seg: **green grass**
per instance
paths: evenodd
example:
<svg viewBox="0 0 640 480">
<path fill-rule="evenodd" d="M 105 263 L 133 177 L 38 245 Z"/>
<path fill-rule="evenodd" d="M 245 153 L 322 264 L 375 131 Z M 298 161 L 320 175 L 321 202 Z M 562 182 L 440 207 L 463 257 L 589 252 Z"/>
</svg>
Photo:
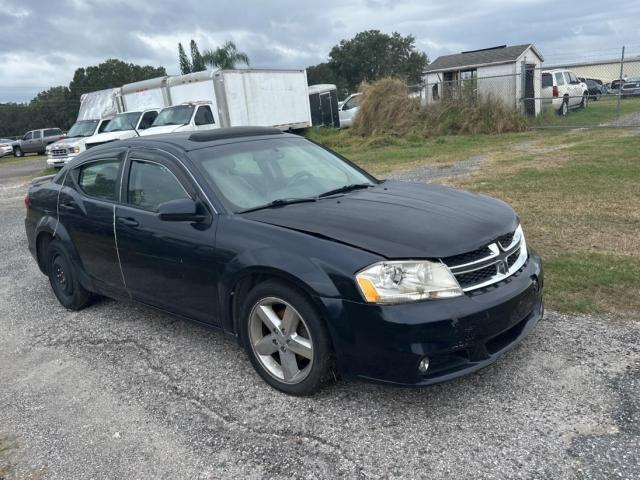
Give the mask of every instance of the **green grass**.
<svg viewBox="0 0 640 480">
<path fill-rule="evenodd" d="M 590 100 L 586 109 L 574 109 L 570 110 L 567 116 L 563 117 L 554 112 L 551 108 L 546 108 L 543 115 L 532 123 L 535 126 L 595 126 L 614 122 L 617 118 L 617 97 L 613 96 L 606 96 L 597 101 Z M 620 106 L 620 115 L 623 116 L 636 112 L 640 112 L 640 97 L 621 99 Z"/>
<path fill-rule="evenodd" d="M 44 155 L 35 155 L 27 154 L 22 157 L 15 157 L 11 155 L 0 157 L 0 166 L 3 165 L 21 163 L 21 162 L 37 160 L 46 160 L 47 157 Z"/>
</svg>

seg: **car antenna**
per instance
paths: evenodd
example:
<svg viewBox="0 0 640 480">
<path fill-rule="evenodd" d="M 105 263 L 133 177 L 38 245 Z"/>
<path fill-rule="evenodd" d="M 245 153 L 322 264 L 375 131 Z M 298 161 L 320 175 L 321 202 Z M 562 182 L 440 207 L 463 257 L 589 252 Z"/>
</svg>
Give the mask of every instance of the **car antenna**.
<svg viewBox="0 0 640 480">
<path fill-rule="evenodd" d="M 130 123 L 130 125 L 138 137 L 140 137 L 140 135 L 138 131 L 132 123 Z"/>
</svg>

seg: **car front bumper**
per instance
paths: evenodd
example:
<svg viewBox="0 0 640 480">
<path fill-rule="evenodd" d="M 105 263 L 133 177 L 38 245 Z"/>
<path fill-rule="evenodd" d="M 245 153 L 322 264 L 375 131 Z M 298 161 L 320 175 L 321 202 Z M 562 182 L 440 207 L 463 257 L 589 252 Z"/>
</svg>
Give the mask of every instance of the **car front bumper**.
<svg viewBox="0 0 640 480">
<path fill-rule="evenodd" d="M 329 318 L 329 326 L 340 372 L 347 377 L 355 377 L 370 381 L 403 385 L 426 385 L 446 381 L 473 372 L 494 362 L 504 353 L 518 345 L 543 316 L 544 309 L 542 297 L 543 275 L 540 258 L 531 251 L 528 261 L 518 272 L 502 282 L 479 292 L 455 298 L 395 305 L 376 305 L 336 299 L 322 299 Z M 421 373 L 417 367 L 424 356 L 429 357 L 430 364 L 426 373 Z"/>
</svg>

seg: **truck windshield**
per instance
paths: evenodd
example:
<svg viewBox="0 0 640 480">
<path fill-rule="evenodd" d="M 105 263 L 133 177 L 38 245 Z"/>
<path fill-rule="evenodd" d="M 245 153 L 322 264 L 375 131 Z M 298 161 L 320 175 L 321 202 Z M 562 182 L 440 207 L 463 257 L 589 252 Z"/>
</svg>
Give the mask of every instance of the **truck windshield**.
<svg viewBox="0 0 640 480">
<path fill-rule="evenodd" d="M 158 115 L 152 125 L 152 127 L 170 125 L 183 125 L 189 123 L 195 106 L 191 105 L 180 105 L 163 109 Z"/>
<path fill-rule="evenodd" d="M 104 132 L 109 132 L 131 130 L 136 126 L 142 112 L 130 112 L 117 115 L 112 119 L 104 130 Z"/>
<path fill-rule="evenodd" d="M 86 137 L 91 136 L 94 134 L 96 127 L 98 123 L 98 120 L 83 120 L 75 123 L 70 129 L 67 135 L 68 138 Z"/>
</svg>

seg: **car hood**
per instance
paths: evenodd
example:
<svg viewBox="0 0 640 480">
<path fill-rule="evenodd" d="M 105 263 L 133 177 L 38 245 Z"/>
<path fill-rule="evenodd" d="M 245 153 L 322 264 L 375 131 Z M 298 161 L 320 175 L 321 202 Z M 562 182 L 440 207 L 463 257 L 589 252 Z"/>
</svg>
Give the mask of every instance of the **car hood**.
<svg viewBox="0 0 640 480">
<path fill-rule="evenodd" d="M 160 126 L 150 127 L 140 132 L 141 136 L 145 136 L 159 134 L 163 134 L 181 131 L 184 131 L 188 125 L 166 125 Z"/>
<path fill-rule="evenodd" d="M 136 136 L 136 133 L 132 130 L 125 130 L 123 131 L 105 132 L 89 137 L 86 141 L 87 144 L 99 143 L 103 143 L 116 140 L 131 138 Z"/>
<path fill-rule="evenodd" d="M 472 251 L 493 242 L 500 236 L 515 231 L 519 221 L 515 211 L 502 201 L 486 196 L 436 185 L 387 181 L 370 189 L 354 191 L 343 195 L 307 203 L 294 204 L 241 214 L 244 218 L 292 229 L 328 238 L 372 252 L 388 258 L 435 258 L 446 257 Z"/>
<path fill-rule="evenodd" d="M 70 148 L 81 145 L 89 138 L 94 138 L 92 137 L 75 137 L 73 138 L 69 137 L 49 144 L 49 147 L 54 148 Z"/>
</svg>

